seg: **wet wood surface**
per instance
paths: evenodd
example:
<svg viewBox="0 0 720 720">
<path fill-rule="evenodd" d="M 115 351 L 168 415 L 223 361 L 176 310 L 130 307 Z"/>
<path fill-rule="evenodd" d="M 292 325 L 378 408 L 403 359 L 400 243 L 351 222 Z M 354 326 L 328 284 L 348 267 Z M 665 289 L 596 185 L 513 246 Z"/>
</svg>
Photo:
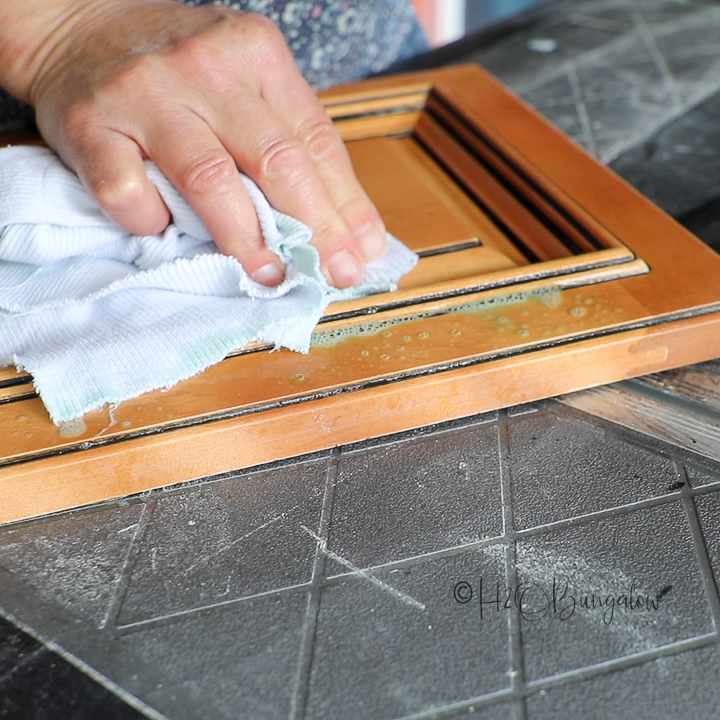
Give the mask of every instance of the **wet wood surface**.
<svg viewBox="0 0 720 720">
<path fill-rule="evenodd" d="M 322 95 L 344 134 L 359 176 L 385 217 L 389 229 L 421 254 L 420 263 L 395 292 L 331 306 L 315 333 L 312 351 L 307 356 L 255 346 L 164 392 L 154 392 L 57 428 L 49 420 L 26 375 L 0 369 L 0 522 L 11 521 L 481 412 L 562 394 L 579 410 L 608 415 L 627 389 L 570 396 L 571 392 L 720 356 L 720 258 L 476 67 L 463 67 L 368 82 Z M 617 420 L 641 426 L 647 410 Z M 677 283 L 677 277 L 694 277 L 694 283 Z"/>
</svg>

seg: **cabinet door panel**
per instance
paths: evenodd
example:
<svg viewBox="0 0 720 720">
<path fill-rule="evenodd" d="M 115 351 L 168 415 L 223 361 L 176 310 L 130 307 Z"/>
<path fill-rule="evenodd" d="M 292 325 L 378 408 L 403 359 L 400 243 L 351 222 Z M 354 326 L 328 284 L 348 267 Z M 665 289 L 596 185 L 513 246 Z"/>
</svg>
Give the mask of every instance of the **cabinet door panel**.
<svg viewBox="0 0 720 720">
<path fill-rule="evenodd" d="M 461 67 L 365 82 L 326 92 L 321 96 L 346 142 L 358 175 L 385 218 L 389 230 L 421 254 L 420 263 L 396 291 L 331 306 L 318 327 L 308 356 L 258 345 L 240 350 L 200 375 L 164 392 L 149 393 L 114 410 L 87 414 L 81 424 L 58 429 L 51 424 L 26 374 L 0 369 L 0 522 L 12 521 L 437 422 L 720 356 L 720 258 L 477 67 Z"/>
</svg>

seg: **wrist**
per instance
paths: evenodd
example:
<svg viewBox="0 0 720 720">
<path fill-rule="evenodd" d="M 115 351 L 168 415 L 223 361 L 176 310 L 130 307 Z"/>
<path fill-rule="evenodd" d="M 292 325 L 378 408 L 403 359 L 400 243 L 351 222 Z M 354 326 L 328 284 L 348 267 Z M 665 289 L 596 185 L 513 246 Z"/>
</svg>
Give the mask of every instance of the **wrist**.
<svg viewBox="0 0 720 720">
<path fill-rule="evenodd" d="M 41 77 L 63 61 L 70 48 L 90 33 L 92 26 L 106 16 L 122 17 L 123 12 L 133 5 L 138 5 L 137 0 L 0 0 L 0 85 L 14 96 L 32 105 L 36 96 L 35 89 Z M 174 4 L 174 0 L 153 0 L 145 4 Z"/>
<path fill-rule="evenodd" d="M 77 18 L 91 5 L 96 4 L 96 0 L 3 0 L 0 10 L 0 84 L 13 95 L 26 102 L 31 102 L 31 87 L 40 68 L 45 62 L 52 49 L 72 28 Z"/>
</svg>

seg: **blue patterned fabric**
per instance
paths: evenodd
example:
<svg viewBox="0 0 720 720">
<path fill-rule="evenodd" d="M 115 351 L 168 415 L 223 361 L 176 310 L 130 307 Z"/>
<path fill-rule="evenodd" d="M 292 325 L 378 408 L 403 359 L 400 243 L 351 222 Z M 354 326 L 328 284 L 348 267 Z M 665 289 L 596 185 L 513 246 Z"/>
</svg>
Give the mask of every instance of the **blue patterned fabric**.
<svg viewBox="0 0 720 720">
<path fill-rule="evenodd" d="M 281 29 L 305 77 L 313 87 L 320 88 L 357 80 L 384 69 L 395 62 L 427 50 L 428 44 L 415 17 L 411 0 L 181 0 L 192 5 L 216 4 L 262 14 L 273 20 Z M 0 133 L 21 132 L 34 127 L 32 110 L 0 91 Z"/>
</svg>

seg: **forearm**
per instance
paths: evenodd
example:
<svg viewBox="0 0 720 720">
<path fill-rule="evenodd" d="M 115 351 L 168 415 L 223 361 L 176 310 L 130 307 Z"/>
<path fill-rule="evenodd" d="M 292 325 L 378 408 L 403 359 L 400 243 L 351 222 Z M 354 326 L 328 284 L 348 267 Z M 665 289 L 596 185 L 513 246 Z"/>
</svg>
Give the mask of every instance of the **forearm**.
<svg viewBox="0 0 720 720">
<path fill-rule="evenodd" d="M 138 4 L 138 0 L 0 0 L 0 86 L 16 97 L 30 104 L 34 104 L 36 79 L 56 60 L 54 56 L 55 50 L 65 44 L 64 40 L 83 32 L 88 24 L 120 6 Z M 154 4 L 164 4 L 174 0 L 150 0 Z"/>
</svg>

